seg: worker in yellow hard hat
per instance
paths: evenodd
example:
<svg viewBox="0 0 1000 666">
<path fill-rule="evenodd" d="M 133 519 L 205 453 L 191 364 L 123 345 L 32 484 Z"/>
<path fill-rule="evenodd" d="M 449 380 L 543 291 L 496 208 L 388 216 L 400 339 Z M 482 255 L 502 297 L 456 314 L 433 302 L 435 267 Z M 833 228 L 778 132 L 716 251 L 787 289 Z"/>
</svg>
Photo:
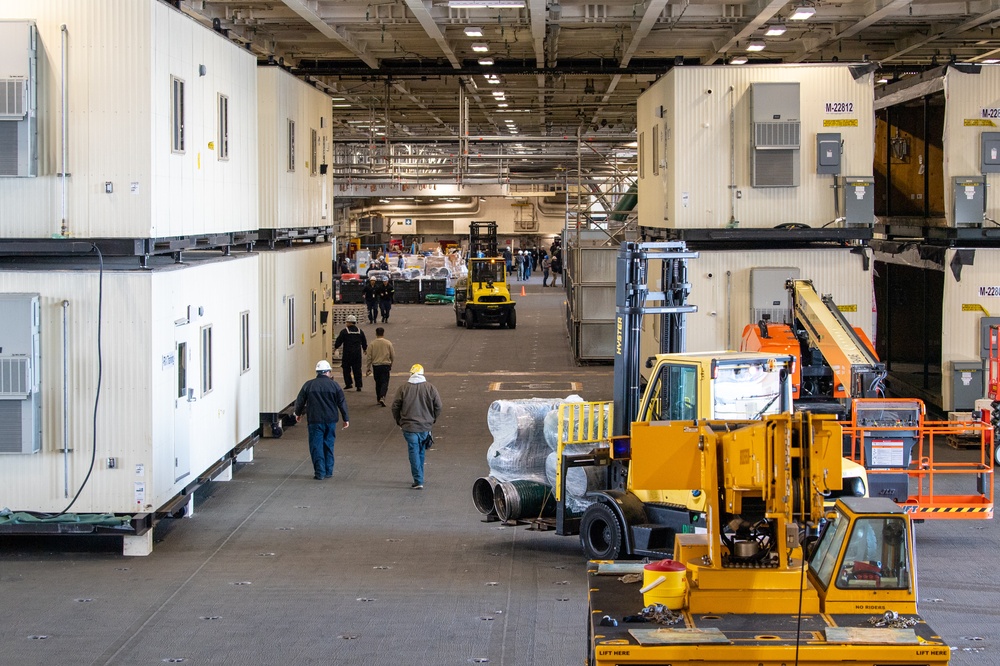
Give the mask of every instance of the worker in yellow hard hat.
<svg viewBox="0 0 1000 666">
<path fill-rule="evenodd" d="M 426 380 L 423 366 L 415 363 L 410 369 L 410 378 L 398 390 L 392 405 L 392 413 L 396 422 L 402 429 L 404 438 L 407 442 L 409 459 L 413 481 L 411 488 L 424 489 L 424 463 L 425 453 L 433 443 L 431 429 L 442 411 L 442 401 L 437 389 Z"/>
</svg>

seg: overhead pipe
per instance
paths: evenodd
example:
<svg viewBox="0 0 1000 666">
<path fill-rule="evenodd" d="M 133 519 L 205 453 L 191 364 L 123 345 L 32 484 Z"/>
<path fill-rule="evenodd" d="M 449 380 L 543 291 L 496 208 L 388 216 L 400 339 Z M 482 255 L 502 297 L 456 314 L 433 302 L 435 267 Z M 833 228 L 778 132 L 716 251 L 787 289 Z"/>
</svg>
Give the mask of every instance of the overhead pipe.
<svg viewBox="0 0 1000 666">
<path fill-rule="evenodd" d="M 68 415 L 69 409 L 68 352 L 68 314 L 69 300 L 62 300 L 62 314 L 63 334 L 62 338 L 63 368 L 63 449 L 64 475 L 64 497 L 69 498 L 69 428 Z"/>
<path fill-rule="evenodd" d="M 60 235 L 64 237 L 69 236 L 68 219 L 67 169 L 68 155 L 67 141 L 68 137 L 68 98 L 67 93 L 68 29 L 66 24 L 61 24 L 61 66 L 60 81 L 61 107 L 61 167 L 60 171 L 61 199 L 61 216 Z"/>
</svg>

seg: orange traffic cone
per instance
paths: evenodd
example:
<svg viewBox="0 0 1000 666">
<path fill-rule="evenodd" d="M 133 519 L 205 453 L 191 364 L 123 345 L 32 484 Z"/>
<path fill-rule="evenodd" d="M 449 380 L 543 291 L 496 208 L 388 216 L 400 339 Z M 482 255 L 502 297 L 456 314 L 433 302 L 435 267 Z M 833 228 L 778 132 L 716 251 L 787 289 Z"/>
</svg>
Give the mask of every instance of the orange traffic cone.
<svg viewBox="0 0 1000 666">
<path fill-rule="evenodd" d="M 521 294 L 520 294 L 522 297 L 526 295 L 525 292 L 525 288 L 522 284 L 521 289 Z"/>
</svg>

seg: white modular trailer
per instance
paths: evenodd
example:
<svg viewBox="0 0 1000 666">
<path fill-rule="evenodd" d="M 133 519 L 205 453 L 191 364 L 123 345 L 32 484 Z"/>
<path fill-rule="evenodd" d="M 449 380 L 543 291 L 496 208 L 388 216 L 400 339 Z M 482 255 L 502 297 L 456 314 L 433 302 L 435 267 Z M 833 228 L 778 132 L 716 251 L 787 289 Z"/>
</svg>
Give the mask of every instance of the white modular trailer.
<svg viewBox="0 0 1000 666">
<path fill-rule="evenodd" d="M 255 56 L 159 0 L 0 0 L 0 35 L 32 22 L 37 32 L 37 97 L 38 161 L 37 178 L 0 178 L 0 238 L 48 238 L 59 235 L 81 238 L 166 238 L 257 229 L 257 92 Z"/>
<path fill-rule="evenodd" d="M 686 316 L 686 349 L 692 352 L 739 348 L 743 327 L 756 323 L 751 307 L 751 274 L 757 268 L 797 268 L 799 278 L 811 280 L 818 293 L 831 296 L 851 326 L 861 328 L 874 343 L 875 323 L 872 262 L 872 252 L 867 248 L 824 248 L 818 249 L 732 250 L 699 250 L 699 257 L 688 262 L 688 277 L 691 288 L 688 300 L 698 311 Z M 658 317 L 644 317 L 644 326 L 655 334 L 643 336 L 643 358 L 658 352 L 659 339 Z M 659 266 L 650 269 L 650 275 L 659 275 Z"/>
<path fill-rule="evenodd" d="M 277 66 L 262 66 L 257 69 L 258 86 L 259 188 L 259 229 L 299 228 L 332 225 L 332 169 L 326 168 L 332 157 L 332 101 L 330 97 Z"/>
<path fill-rule="evenodd" d="M 315 364 L 321 359 L 331 360 L 333 330 L 330 323 L 324 325 L 322 312 L 329 310 L 332 299 L 332 245 L 328 243 L 308 243 L 260 253 L 261 275 L 260 298 L 260 364 L 262 371 L 259 411 L 264 422 L 274 422 L 272 416 L 280 413 L 293 403 L 303 382 L 315 376 Z"/>
<path fill-rule="evenodd" d="M 873 170 L 873 75 L 855 66 L 841 64 L 740 66 L 674 67 L 639 97 L 637 112 L 639 162 L 638 217 L 640 226 L 671 229 L 770 228 L 783 224 L 805 224 L 816 228 L 845 215 L 844 205 L 856 203 L 842 201 L 843 189 L 834 190 L 836 175 L 817 171 L 831 171 L 831 166 L 818 167 L 818 139 L 825 138 L 824 160 L 840 158 L 836 171 L 842 176 L 871 178 Z M 842 142 L 842 154 L 837 155 L 832 141 Z M 873 224 L 873 215 L 862 223 Z"/>
<path fill-rule="evenodd" d="M 189 252 L 186 265 L 168 264 L 141 271 L 106 259 L 102 277 L 95 254 L 84 260 L 41 261 L 0 269 L 0 294 L 39 294 L 40 332 L 41 447 L 39 452 L 0 456 L 0 505 L 15 511 L 57 512 L 64 509 L 83 486 L 71 513 L 130 513 L 156 511 L 236 447 L 256 434 L 260 368 L 257 359 L 258 257 L 254 253 L 202 259 Z"/>
</svg>

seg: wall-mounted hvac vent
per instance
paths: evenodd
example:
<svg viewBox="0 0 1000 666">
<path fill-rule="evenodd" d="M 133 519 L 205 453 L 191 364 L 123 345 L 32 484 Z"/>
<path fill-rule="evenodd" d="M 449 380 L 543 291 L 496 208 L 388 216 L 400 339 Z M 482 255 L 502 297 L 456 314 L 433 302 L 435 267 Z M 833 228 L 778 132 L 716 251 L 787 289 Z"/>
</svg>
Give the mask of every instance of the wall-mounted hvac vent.
<svg viewBox="0 0 1000 666">
<path fill-rule="evenodd" d="M 0 176 L 37 176 L 36 71 L 36 35 L 34 22 L 13 21 L 0 23 Z"/>
<path fill-rule="evenodd" d="M 39 294 L 0 294 L 0 312 L 4 313 L 0 321 L 0 453 L 27 454 L 38 452 L 41 446 L 40 357 L 40 323 Z"/>
<path fill-rule="evenodd" d="M 751 186 L 756 187 L 795 187 L 799 185 L 799 154 L 801 135 L 800 121 L 799 86 L 797 82 L 785 83 L 755 83 L 750 85 L 750 101 L 752 130 L 751 165 Z"/>
</svg>

